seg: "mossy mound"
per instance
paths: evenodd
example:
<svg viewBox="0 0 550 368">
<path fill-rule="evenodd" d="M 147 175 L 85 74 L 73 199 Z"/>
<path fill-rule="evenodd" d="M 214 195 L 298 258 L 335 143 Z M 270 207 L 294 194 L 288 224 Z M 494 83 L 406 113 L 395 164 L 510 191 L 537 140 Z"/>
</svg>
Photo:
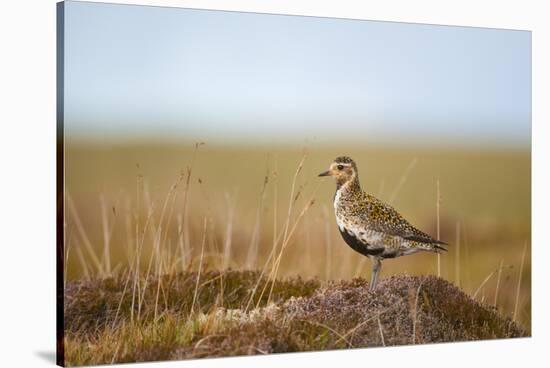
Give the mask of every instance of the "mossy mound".
<svg viewBox="0 0 550 368">
<path fill-rule="evenodd" d="M 139 304 L 133 297 L 132 280 L 122 276 L 110 279 L 69 283 L 65 296 L 65 321 L 67 364 L 74 365 L 192 358 L 275 353 L 477 340 L 529 336 L 528 332 L 508 318 L 501 316 L 495 308 L 479 303 L 450 283 L 434 276 L 396 276 L 382 280 L 374 292 L 368 292 L 368 281 L 359 278 L 348 281 L 332 282 L 322 287 L 318 280 L 306 280 L 295 278 L 275 281 L 273 285 L 257 272 L 247 271 L 212 272 L 203 273 L 197 281 L 197 273 L 181 273 L 149 281 Z M 274 291 L 268 299 L 272 285 Z"/>
<path fill-rule="evenodd" d="M 363 279 L 333 283 L 324 288 L 318 289 L 312 296 L 291 298 L 262 319 L 238 324 L 226 330 L 222 335 L 203 340 L 196 346 L 188 346 L 175 351 L 171 358 L 175 359 L 214 356 L 276 353 L 381 346 L 466 341 L 529 336 L 525 330 L 508 318 L 501 317 L 494 308 L 480 304 L 450 283 L 434 276 L 417 277 L 396 276 L 381 281 L 375 292 L 368 292 L 368 283 Z"/>
</svg>

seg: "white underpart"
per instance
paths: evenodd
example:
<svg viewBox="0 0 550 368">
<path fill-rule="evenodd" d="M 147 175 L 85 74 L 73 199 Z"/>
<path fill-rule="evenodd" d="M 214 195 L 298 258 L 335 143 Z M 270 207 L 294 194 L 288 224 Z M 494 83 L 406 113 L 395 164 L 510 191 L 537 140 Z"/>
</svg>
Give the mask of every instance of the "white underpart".
<svg viewBox="0 0 550 368">
<path fill-rule="evenodd" d="M 366 229 L 360 226 L 355 225 L 344 220 L 343 216 L 339 216 L 337 209 L 342 194 L 341 189 L 337 190 L 335 196 L 333 205 L 334 205 L 335 214 L 337 225 L 341 231 L 346 231 L 350 234 L 361 240 L 370 247 L 377 247 L 384 246 L 383 241 L 383 233 L 375 231 Z"/>
<path fill-rule="evenodd" d="M 343 219 L 338 216 L 337 207 L 338 209 L 338 204 L 340 200 L 341 196 L 341 189 L 337 190 L 335 195 L 333 204 L 334 208 L 337 225 L 339 227 L 340 231 L 344 231 L 345 227 L 346 227 L 344 222 Z"/>
<path fill-rule="evenodd" d="M 336 192 L 334 199 L 333 205 L 335 210 L 336 211 L 338 204 L 339 201 L 341 196 L 341 191 L 339 188 Z"/>
<path fill-rule="evenodd" d="M 333 206 L 336 214 L 336 211 L 338 207 L 338 203 L 340 200 L 341 195 L 341 191 L 339 188 L 336 192 L 334 199 Z"/>
</svg>

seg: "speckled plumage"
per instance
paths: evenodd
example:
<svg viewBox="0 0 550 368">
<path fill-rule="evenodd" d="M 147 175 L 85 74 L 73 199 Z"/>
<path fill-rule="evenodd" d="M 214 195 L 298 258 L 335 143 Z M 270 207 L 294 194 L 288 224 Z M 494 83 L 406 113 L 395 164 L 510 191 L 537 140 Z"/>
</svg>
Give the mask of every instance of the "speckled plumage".
<svg viewBox="0 0 550 368">
<path fill-rule="evenodd" d="M 393 258 L 422 251 L 440 252 L 446 249 L 440 246 L 445 243 L 435 239 L 414 227 L 397 212 L 394 208 L 362 190 L 359 182 L 357 166 L 351 158 L 343 156 L 335 159 L 327 172 L 320 174 L 320 176 L 333 176 L 336 180 L 337 188 L 333 202 L 337 225 L 342 236 L 348 245 L 361 254 L 373 258 L 375 265 L 373 272 L 373 280 L 370 287 L 374 287 L 379 269 L 381 260 L 387 258 Z"/>
</svg>

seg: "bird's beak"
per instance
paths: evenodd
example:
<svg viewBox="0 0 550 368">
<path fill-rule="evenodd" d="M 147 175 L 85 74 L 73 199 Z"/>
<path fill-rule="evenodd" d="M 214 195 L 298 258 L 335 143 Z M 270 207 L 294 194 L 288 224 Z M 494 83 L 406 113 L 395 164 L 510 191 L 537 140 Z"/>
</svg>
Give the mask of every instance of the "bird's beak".
<svg viewBox="0 0 550 368">
<path fill-rule="evenodd" d="M 330 171 L 327 171 L 323 172 L 318 175 L 319 177 L 330 176 Z"/>
</svg>

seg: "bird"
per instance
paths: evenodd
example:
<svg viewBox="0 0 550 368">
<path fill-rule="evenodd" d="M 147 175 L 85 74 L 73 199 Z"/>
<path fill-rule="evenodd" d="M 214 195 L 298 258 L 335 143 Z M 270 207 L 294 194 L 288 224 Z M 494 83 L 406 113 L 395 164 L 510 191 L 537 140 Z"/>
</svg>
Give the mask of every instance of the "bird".
<svg viewBox="0 0 550 368">
<path fill-rule="evenodd" d="M 374 291 L 382 265 L 382 260 L 408 255 L 424 251 L 438 253 L 442 253 L 448 250 L 442 246 L 448 244 L 431 236 L 413 226 L 391 206 L 372 195 L 363 191 L 360 184 L 356 162 L 347 156 L 339 156 L 330 165 L 329 170 L 319 173 L 319 177 L 333 177 L 337 183 L 333 203 L 337 226 L 344 241 L 355 251 L 371 259 L 373 265 L 369 290 Z"/>
</svg>

